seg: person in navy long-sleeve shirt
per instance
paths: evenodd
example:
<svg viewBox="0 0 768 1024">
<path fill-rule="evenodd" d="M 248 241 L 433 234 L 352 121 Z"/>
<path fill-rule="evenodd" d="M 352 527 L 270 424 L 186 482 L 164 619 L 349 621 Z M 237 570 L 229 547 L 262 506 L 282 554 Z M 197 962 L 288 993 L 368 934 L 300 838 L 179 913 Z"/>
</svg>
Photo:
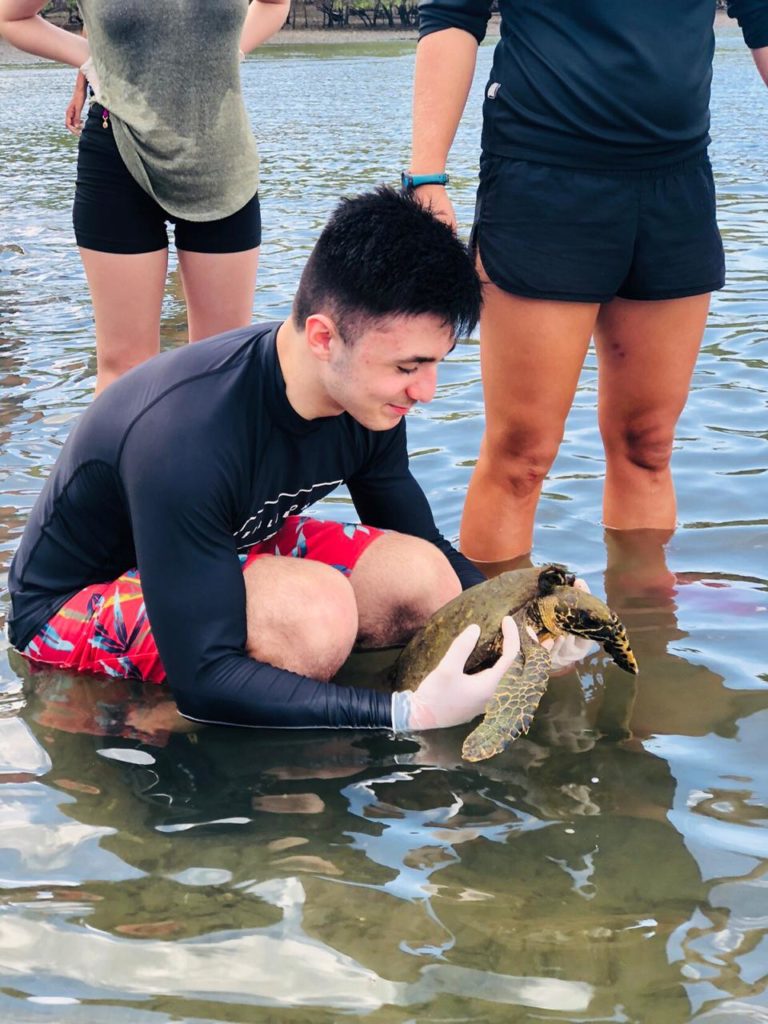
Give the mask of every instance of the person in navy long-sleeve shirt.
<svg viewBox="0 0 768 1024">
<path fill-rule="evenodd" d="M 31 514 L 10 570 L 9 639 L 34 662 L 169 683 L 181 713 L 196 720 L 249 726 L 431 728 L 466 721 L 478 714 L 520 647 L 515 626 L 507 620 L 505 652 L 493 669 L 466 678 L 462 667 L 478 633 L 470 626 L 414 694 L 394 695 L 328 683 L 356 641 L 373 645 L 403 642 L 440 605 L 484 577 L 439 534 L 426 499 L 408 467 L 405 415 L 417 403 L 432 400 L 438 364 L 478 319 L 481 286 L 468 251 L 449 229 L 410 197 L 383 189 L 341 202 L 306 263 L 290 319 L 238 330 L 160 355 L 113 382 L 83 415 L 68 438 Z M 346 483 L 361 523 L 322 523 L 304 510 Z"/>
</svg>

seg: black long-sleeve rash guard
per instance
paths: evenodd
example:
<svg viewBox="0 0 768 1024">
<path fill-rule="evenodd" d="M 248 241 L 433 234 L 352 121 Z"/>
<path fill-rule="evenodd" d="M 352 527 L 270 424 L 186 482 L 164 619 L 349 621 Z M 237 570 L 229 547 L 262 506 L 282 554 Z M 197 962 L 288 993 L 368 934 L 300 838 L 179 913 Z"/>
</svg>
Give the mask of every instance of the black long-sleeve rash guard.
<svg viewBox="0 0 768 1024">
<path fill-rule="evenodd" d="M 501 38 L 496 47 L 483 108 L 483 151 L 512 158 L 588 169 L 660 167 L 679 162 L 703 151 L 709 142 L 709 106 L 713 56 L 715 0 L 500 0 Z M 460 28 L 482 41 L 490 14 L 491 0 L 420 0 L 420 38 L 446 28 Z M 755 49 L 768 45 L 768 0 L 729 0 L 728 13 L 739 21 L 748 47 Z"/>
<path fill-rule="evenodd" d="M 425 538 L 446 554 L 465 589 L 484 577 L 439 534 L 425 495 L 409 471 L 404 420 L 389 431 L 371 432 L 346 414 L 310 421 L 302 419 L 289 404 L 276 350 L 277 323 L 239 330 L 156 357 L 117 381 L 86 410 L 69 437 L 32 512 L 10 570 L 10 640 L 22 650 L 61 605 L 86 585 L 113 580 L 130 567 L 139 568 L 147 611 L 167 677 L 182 714 L 202 721 L 277 727 L 391 727 L 390 697 L 372 690 L 332 686 L 253 660 L 244 653 L 246 634 L 245 591 L 238 555 L 276 532 L 286 515 L 296 514 L 345 482 L 363 523 Z"/>
</svg>

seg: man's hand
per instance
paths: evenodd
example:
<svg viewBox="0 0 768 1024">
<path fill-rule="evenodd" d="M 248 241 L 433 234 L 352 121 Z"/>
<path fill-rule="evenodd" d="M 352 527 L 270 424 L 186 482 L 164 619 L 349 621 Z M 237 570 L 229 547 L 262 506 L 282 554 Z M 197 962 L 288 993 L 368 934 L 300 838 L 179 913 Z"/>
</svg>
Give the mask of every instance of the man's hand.
<svg viewBox="0 0 768 1024">
<path fill-rule="evenodd" d="M 395 693 L 393 697 L 393 728 L 398 732 L 445 728 L 468 722 L 482 713 L 502 678 L 512 664 L 520 649 L 520 640 L 517 627 L 512 618 L 508 616 L 501 621 L 504 640 L 502 653 L 494 665 L 478 673 L 468 674 L 464 671 L 466 662 L 478 640 L 481 628 L 476 624 L 470 625 L 455 639 L 435 669 L 427 675 L 415 691 Z"/>
</svg>

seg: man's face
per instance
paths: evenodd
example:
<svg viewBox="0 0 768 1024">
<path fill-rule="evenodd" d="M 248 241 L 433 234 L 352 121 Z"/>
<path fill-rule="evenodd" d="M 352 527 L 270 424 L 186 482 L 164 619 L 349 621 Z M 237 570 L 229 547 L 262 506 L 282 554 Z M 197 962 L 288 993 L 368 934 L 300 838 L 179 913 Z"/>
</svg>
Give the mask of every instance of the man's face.
<svg viewBox="0 0 768 1024">
<path fill-rule="evenodd" d="M 426 403 L 432 400 L 436 386 L 437 366 L 453 348 L 455 344 L 451 328 L 432 314 L 413 316 L 392 316 L 371 322 L 361 335 L 346 344 L 338 336 L 332 340 L 324 381 L 328 397 L 342 410 L 347 412 L 365 427 L 374 430 L 390 430 L 418 402 Z"/>
</svg>

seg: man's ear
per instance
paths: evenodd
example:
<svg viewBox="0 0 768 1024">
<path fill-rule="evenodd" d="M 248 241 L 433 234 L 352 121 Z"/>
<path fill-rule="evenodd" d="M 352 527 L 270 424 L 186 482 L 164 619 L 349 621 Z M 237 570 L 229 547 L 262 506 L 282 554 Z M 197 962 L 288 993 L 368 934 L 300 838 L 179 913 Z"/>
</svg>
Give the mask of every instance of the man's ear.
<svg viewBox="0 0 768 1024">
<path fill-rule="evenodd" d="M 305 327 L 305 335 L 308 347 L 314 356 L 323 361 L 328 361 L 334 341 L 338 342 L 340 338 L 334 322 L 330 317 L 324 314 L 312 314 L 306 318 Z"/>
</svg>

